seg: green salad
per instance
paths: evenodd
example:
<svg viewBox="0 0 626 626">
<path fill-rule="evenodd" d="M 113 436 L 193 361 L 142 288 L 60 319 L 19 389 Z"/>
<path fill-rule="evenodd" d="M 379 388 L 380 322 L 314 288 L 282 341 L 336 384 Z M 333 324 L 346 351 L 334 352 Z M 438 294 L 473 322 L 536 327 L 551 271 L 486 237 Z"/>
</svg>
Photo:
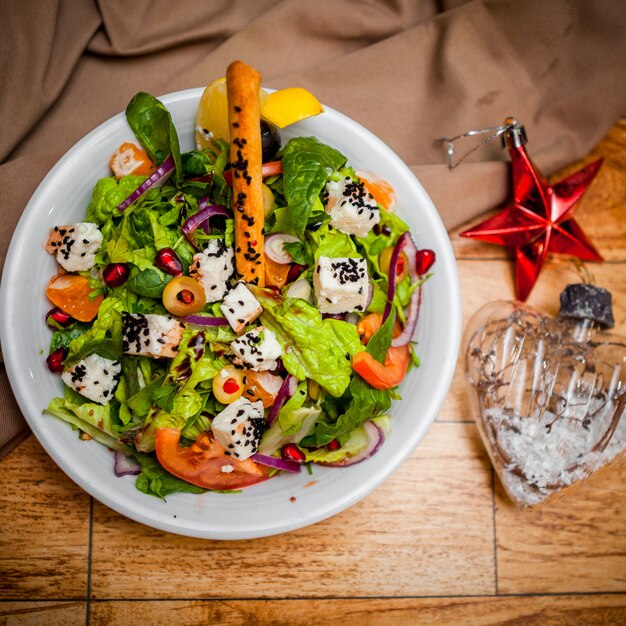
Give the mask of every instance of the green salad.
<svg viewBox="0 0 626 626">
<path fill-rule="evenodd" d="M 119 475 L 134 474 L 139 491 L 162 498 L 174 492 L 232 492 L 313 464 L 347 467 L 377 453 L 392 425 L 388 412 L 408 369 L 420 364 L 411 340 L 416 326 L 424 281 L 435 258 L 430 250 L 417 250 L 406 224 L 387 207 L 389 196 L 378 194 L 375 180 L 355 171 L 339 151 L 313 137 L 296 137 L 281 145 L 279 130 L 263 121 L 264 258 L 253 259 L 265 276 L 247 283 L 238 278 L 237 263 L 244 241 L 236 227 L 237 198 L 232 197 L 234 169 L 228 142 L 215 139 L 208 148 L 181 153 L 176 129 L 164 104 L 147 93 L 138 93 L 125 112 L 140 146 L 125 142 L 111 159 L 112 175 L 96 182 L 83 222 L 54 226 L 46 247 L 59 263 L 59 273 L 51 278 L 46 293 L 55 306 L 45 317 L 52 333 L 46 364 L 64 380 L 63 396 L 52 399 L 44 413 L 68 422 L 82 439 L 93 439 L 115 451 L 114 471 Z"/>
</svg>

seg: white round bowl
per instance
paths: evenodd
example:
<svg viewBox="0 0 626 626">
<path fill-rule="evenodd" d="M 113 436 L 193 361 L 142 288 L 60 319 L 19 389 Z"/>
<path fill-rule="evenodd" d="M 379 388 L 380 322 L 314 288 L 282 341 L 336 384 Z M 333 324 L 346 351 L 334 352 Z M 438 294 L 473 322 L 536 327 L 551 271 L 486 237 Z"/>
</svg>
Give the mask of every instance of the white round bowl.
<svg viewBox="0 0 626 626">
<path fill-rule="evenodd" d="M 349 468 L 314 468 L 312 477 L 306 472 L 280 476 L 236 495 L 211 493 L 170 495 L 165 502 L 137 491 L 132 476 L 117 478 L 113 472 L 113 454 L 95 441 L 82 441 L 66 422 L 41 413 L 53 397 L 63 394 L 60 378 L 48 371 L 44 360 L 51 336 L 43 318 L 50 306 L 45 296 L 46 283 L 56 270 L 56 261 L 42 249 L 52 225 L 82 221 L 96 180 L 109 175 L 108 162 L 111 154 L 123 141 L 135 139 L 123 112 L 99 126 L 66 153 L 43 180 L 29 202 L 16 229 L 6 259 L 0 293 L 0 338 L 9 379 L 20 407 L 31 428 L 46 451 L 72 480 L 105 505 L 139 522 L 174 533 L 213 539 L 242 539 L 267 536 L 301 528 L 329 517 L 356 503 L 384 481 L 409 456 L 431 426 L 449 388 L 457 357 L 461 324 L 460 297 L 454 255 L 446 231 L 427 193 L 399 157 L 376 136 L 344 115 L 329 108 L 322 115 L 295 124 L 282 132 L 283 142 L 294 136 L 313 136 L 341 151 L 355 168 L 375 173 L 395 186 L 398 198 L 396 211 L 409 224 L 418 246 L 433 249 L 437 256 L 433 277 L 425 284 L 418 328 L 415 338 L 422 366 L 411 371 L 399 389 L 404 399 L 393 403 L 392 432 L 376 456 Z M 160 98 L 171 113 L 179 133 L 182 151 L 193 149 L 195 112 L 202 88 L 176 92 Z"/>
</svg>

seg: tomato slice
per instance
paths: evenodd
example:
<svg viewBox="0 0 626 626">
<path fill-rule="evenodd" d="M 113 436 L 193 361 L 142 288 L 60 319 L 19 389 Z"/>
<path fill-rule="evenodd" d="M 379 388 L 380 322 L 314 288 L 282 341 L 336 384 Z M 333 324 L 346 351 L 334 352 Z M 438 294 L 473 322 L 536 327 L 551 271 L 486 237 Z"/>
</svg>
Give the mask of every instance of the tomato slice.
<svg viewBox="0 0 626 626">
<path fill-rule="evenodd" d="M 213 490 L 231 490 L 238 489 L 259 483 L 269 478 L 269 469 L 256 463 L 249 459 L 241 461 L 225 454 L 225 450 L 221 444 L 215 440 L 211 433 L 202 433 L 189 448 L 181 448 L 179 444 L 181 434 L 179 430 L 171 428 L 162 428 L 157 430 L 156 441 L 156 452 L 158 460 L 165 469 L 179 478 L 200 487 Z M 231 466 L 233 471 L 225 472 L 222 468 Z"/>
<path fill-rule="evenodd" d="M 282 173 L 282 161 L 270 161 L 272 162 L 262 163 L 262 177 L 265 178 L 272 176 L 277 175 Z M 232 170 L 227 170 L 223 172 L 223 176 L 225 180 L 228 185 L 232 185 Z"/>
<path fill-rule="evenodd" d="M 90 286 L 87 278 L 77 274 L 59 274 L 52 277 L 46 289 L 46 295 L 50 301 L 66 313 L 70 315 L 79 321 L 86 322 L 92 321 L 96 317 L 99 307 L 103 300 L 103 296 L 98 296 L 92 300 L 88 296 L 93 290 Z"/>
<path fill-rule="evenodd" d="M 390 347 L 383 363 L 378 362 L 367 352 L 359 352 L 354 355 L 353 360 L 353 369 L 369 384 L 373 387 L 380 390 L 386 390 L 396 386 L 403 380 L 406 374 L 410 360 L 410 347 L 408 345 L 399 347 Z"/>
</svg>

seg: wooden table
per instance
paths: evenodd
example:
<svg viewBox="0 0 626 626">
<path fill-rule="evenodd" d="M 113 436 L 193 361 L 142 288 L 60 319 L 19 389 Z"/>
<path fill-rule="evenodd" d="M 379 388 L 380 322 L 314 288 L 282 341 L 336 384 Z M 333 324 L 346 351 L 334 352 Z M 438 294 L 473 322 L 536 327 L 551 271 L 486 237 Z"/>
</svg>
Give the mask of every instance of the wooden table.
<svg viewBox="0 0 626 626">
<path fill-rule="evenodd" d="M 541 509 L 521 512 L 509 503 L 494 475 L 467 407 L 462 372 L 458 370 L 444 406 L 432 429 L 409 460 L 382 486 L 353 508 L 317 525 L 278 537 L 240 542 L 205 541 L 167 534 L 130 521 L 89 497 L 58 469 L 32 435 L 0 463 L 0 624 L 330 624 L 350 622 L 365 624 L 497 623 L 518 620 L 523 623 L 596 624 L 626 624 L 626 462 L 600 473 L 561 500 Z M 614 292 L 617 332 L 626 333 L 626 121 L 621 122 L 586 160 L 604 156 L 605 164 L 577 211 L 579 221 L 606 258 L 605 264 L 589 266 L 599 284 Z M 492 300 L 513 298 L 512 265 L 501 248 L 458 238 L 452 233 L 461 280 L 465 322 L 480 305 Z M 579 278 L 573 261 L 553 257 L 544 269 L 528 303 L 556 314 L 560 289 Z"/>
</svg>

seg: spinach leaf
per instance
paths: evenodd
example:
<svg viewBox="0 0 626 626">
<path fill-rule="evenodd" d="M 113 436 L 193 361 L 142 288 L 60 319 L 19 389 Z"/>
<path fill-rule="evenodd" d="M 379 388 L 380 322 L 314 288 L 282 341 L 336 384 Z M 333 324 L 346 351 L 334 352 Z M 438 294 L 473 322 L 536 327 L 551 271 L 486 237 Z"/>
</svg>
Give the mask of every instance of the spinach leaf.
<svg viewBox="0 0 626 626">
<path fill-rule="evenodd" d="M 158 462 L 154 455 L 138 453 L 134 453 L 141 466 L 141 473 L 137 476 L 136 483 L 136 488 L 143 493 L 164 499 L 168 494 L 179 492 L 188 492 L 196 494 L 204 493 L 205 490 L 180 479 L 167 472 Z"/>
<path fill-rule="evenodd" d="M 175 163 L 177 178 L 182 178 L 183 172 L 178 136 L 169 112 L 161 102 L 148 93 L 139 92 L 131 100 L 126 109 L 127 120 L 133 131 L 152 160 L 159 165 L 171 154 Z"/>
<path fill-rule="evenodd" d="M 127 283 L 127 288 L 141 296 L 153 298 L 161 298 L 165 285 L 171 280 L 171 276 L 165 274 L 157 269 L 143 269 L 145 270 L 131 272 L 131 276 Z"/>
<path fill-rule="evenodd" d="M 306 228 L 310 212 L 322 189 L 332 172 L 340 168 L 346 161 L 346 157 L 336 150 L 320 142 L 315 137 L 298 137 L 290 140 L 284 147 L 281 152 L 283 168 L 283 191 L 288 204 L 290 218 L 293 232 L 302 239 Z"/>
<path fill-rule="evenodd" d="M 49 354 L 60 348 L 65 348 L 69 349 L 70 342 L 85 333 L 89 325 L 80 323 L 70 329 L 55 330 L 52 337 L 49 349 Z"/>
</svg>

